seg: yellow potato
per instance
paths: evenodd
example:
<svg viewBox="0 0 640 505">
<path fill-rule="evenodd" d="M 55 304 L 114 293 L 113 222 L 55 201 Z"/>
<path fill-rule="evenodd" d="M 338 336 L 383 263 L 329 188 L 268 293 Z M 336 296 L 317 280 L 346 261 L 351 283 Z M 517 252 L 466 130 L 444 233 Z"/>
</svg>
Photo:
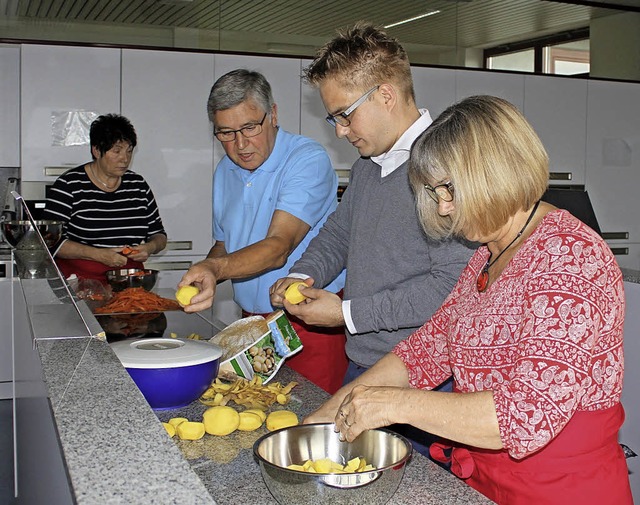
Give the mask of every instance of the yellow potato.
<svg viewBox="0 0 640 505">
<path fill-rule="evenodd" d="M 344 466 L 344 470 L 347 472 L 353 472 L 358 471 L 361 461 L 360 457 L 356 457 L 346 462 L 348 463 Z"/>
<path fill-rule="evenodd" d="M 176 430 L 174 426 L 172 424 L 163 422 L 162 424 L 169 435 L 171 437 L 175 436 L 176 432 Z"/>
<path fill-rule="evenodd" d="M 254 412 L 243 411 L 239 413 L 240 420 L 239 425 L 237 429 L 241 431 L 253 431 L 259 428 L 263 424 L 263 420 L 259 415 Z"/>
<path fill-rule="evenodd" d="M 299 291 L 298 287 L 302 285 L 306 287 L 305 283 L 301 281 L 297 281 L 289 285 L 285 291 L 285 299 L 290 303 L 294 304 L 298 304 L 305 300 L 307 297 Z"/>
<path fill-rule="evenodd" d="M 263 410 L 257 409 L 248 409 L 242 412 L 250 412 L 255 414 L 259 416 L 262 422 L 266 421 L 267 415 Z"/>
<path fill-rule="evenodd" d="M 298 425 L 299 423 L 297 415 L 293 412 L 288 410 L 279 410 L 270 413 L 267 417 L 266 422 L 266 426 L 269 431 L 274 431 L 283 428 Z"/>
<path fill-rule="evenodd" d="M 184 422 L 188 421 L 188 419 L 183 417 L 175 417 L 177 418 L 173 418 L 169 419 L 168 424 L 172 425 L 175 428 L 180 424 Z"/>
<path fill-rule="evenodd" d="M 330 473 L 333 471 L 333 467 L 334 463 L 328 458 L 324 458 L 313 462 L 313 467 L 317 473 Z"/>
<path fill-rule="evenodd" d="M 375 470 L 374 466 L 366 463 L 366 459 L 357 457 L 348 461 L 344 466 L 328 458 L 323 458 L 315 461 L 311 460 L 307 460 L 301 465 L 295 464 L 291 464 L 287 466 L 288 469 L 312 473 L 338 473 L 336 474 L 352 473 Z"/>
<path fill-rule="evenodd" d="M 186 306 L 190 304 L 192 298 L 200 292 L 199 288 L 192 285 L 188 285 L 179 288 L 176 293 L 176 299 L 181 306 Z"/>
<path fill-rule="evenodd" d="M 215 406 L 207 409 L 203 415 L 203 421 L 206 433 L 213 435 L 222 436 L 228 435 L 237 429 L 240 423 L 240 416 L 236 410 L 227 406 Z"/>
<path fill-rule="evenodd" d="M 181 440 L 198 440 L 204 436 L 205 432 L 204 424 L 200 422 L 194 422 L 186 421 L 179 424 L 176 428 L 176 432 Z"/>
</svg>

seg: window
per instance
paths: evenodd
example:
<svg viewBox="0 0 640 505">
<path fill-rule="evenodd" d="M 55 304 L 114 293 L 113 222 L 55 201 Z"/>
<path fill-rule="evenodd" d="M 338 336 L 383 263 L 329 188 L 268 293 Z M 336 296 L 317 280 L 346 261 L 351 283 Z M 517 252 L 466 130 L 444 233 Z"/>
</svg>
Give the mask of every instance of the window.
<svg viewBox="0 0 640 505">
<path fill-rule="evenodd" d="M 589 37 L 588 28 L 559 34 L 544 38 L 510 44 L 484 50 L 485 69 L 502 70 L 563 75 L 588 75 L 590 68 Z"/>
<path fill-rule="evenodd" d="M 590 69 L 589 50 L 589 39 L 584 40 L 548 46 L 544 49 L 544 72 L 549 74 L 570 75 L 588 74 Z"/>
</svg>

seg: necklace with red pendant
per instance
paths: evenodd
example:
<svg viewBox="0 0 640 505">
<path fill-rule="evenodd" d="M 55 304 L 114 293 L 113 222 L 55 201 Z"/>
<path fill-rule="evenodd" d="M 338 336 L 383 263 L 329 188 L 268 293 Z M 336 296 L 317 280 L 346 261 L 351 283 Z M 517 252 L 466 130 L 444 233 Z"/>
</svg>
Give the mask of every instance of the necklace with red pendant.
<svg viewBox="0 0 640 505">
<path fill-rule="evenodd" d="M 476 283 L 477 289 L 479 293 L 484 292 L 487 288 L 489 281 L 489 268 L 498 261 L 505 251 L 513 245 L 523 233 L 531 221 L 539 205 L 540 201 L 537 201 L 523 226 L 515 237 L 496 257 L 492 262 L 491 259 L 491 252 L 488 259 L 477 278 Z"/>
</svg>

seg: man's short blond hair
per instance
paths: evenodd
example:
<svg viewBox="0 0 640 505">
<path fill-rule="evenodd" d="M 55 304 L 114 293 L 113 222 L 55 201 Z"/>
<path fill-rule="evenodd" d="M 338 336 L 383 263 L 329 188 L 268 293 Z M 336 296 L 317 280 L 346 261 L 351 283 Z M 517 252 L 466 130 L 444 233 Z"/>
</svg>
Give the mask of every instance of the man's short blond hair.
<svg viewBox="0 0 640 505">
<path fill-rule="evenodd" d="M 338 31 L 337 36 L 320 48 L 311 64 L 303 72 L 303 79 L 316 88 L 326 79 L 334 79 L 348 90 L 358 89 L 365 90 L 384 83 L 392 83 L 397 86 L 407 102 L 416 102 L 409 60 L 406 52 L 398 40 L 390 36 L 383 30 L 367 22 L 359 22 L 352 27 Z"/>
<path fill-rule="evenodd" d="M 418 137 L 412 146 L 409 169 L 409 177 L 416 199 L 418 213 L 426 234 L 437 239 L 451 235 L 462 235 L 463 230 L 487 235 L 498 230 L 519 210 L 529 209 L 544 193 L 548 185 L 549 171 L 547 154 L 538 136 L 519 110 L 506 100 L 491 96 L 472 96 L 449 107 Z M 436 205 L 423 186 L 437 184 L 449 180 L 453 185 L 455 211 L 448 217 L 439 216 Z"/>
</svg>

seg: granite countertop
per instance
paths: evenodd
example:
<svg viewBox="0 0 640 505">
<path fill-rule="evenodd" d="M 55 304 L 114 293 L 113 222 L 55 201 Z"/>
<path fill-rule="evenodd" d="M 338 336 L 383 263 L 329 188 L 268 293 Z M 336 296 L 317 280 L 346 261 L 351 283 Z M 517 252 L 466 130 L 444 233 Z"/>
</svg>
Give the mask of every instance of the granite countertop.
<svg viewBox="0 0 640 505">
<path fill-rule="evenodd" d="M 640 271 L 638 270 L 631 269 L 627 268 L 621 268 L 622 274 L 623 272 L 623 277 L 624 281 L 629 282 L 636 283 L 640 284 Z"/>
<path fill-rule="evenodd" d="M 264 426 L 254 432 L 238 432 L 226 437 L 207 436 L 199 441 L 187 442 L 169 438 L 160 421 L 179 416 L 197 420 L 205 407 L 196 401 L 184 409 L 153 412 L 106 342 L 93 338 L 38 341 L 38 349 L 63 452 L 78 504 L 112 503 L 215 504 L 257 503 L 267 505 L 275 503 L 263 482 L 257 462 L 253 459 L 252 446 L 256 439 L 266 432 Z M 411 504 L 488 504 L 492 502 L 449 473 L 419 454 L 414 452 L 399 489 L 391 500 L 396 505 Z M 328 395 L 284 365 L 275 379 L 284 383 L 294 380 L 300 384 L 292 391 L 292 400 L 288 406 L 302 417 L 319 405 Z"/>
</svg>

